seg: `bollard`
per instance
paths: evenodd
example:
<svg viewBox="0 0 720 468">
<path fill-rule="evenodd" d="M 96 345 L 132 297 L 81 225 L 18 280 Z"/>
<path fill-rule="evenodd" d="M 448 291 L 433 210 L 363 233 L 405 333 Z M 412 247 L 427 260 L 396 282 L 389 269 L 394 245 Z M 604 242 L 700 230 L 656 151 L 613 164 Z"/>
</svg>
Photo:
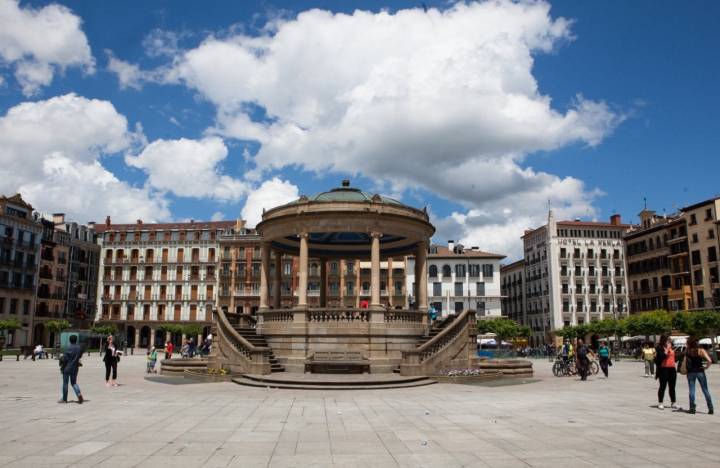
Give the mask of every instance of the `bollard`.
<svg viewBox="0 0 720 468">
<path fill-rule="evenodd" d="M 134 347 L 131 347 L 130 350 L 130 354 L 133 355 L 134 355 Z"/>
</svg>

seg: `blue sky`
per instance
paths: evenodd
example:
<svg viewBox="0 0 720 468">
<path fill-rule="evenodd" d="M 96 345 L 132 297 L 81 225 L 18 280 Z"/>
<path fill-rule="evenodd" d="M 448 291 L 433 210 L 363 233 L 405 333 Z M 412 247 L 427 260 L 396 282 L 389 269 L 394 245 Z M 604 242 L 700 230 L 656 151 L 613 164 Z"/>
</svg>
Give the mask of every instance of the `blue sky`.
<svg viewBox="0 0 720 468">
<path fill-rule="evenodd" d="M 428 205 L 438 230 L 436 242 L 450 237 L 512 256 L 518 255 L 521 230 L 542 223 L 549 198 L 561 216 L 605 219 L 616 212 L 634 221 L 644 199 L 659 212 L 718 195 L 720 131 L 718 80 L 720 73 L 720 2 L 557 2 L 526 5 L 426 2 L 427 13 L 418 2 L 58 2 L 19 2 L 1 0 L 0 21 L 27 21 L 27 25 L 0 37 L 0 153 L 6 171 L 1 191 L 20 191 L 42 211 L 65 211 L 83 221 L 111 215 L 118 220 L 236 218 L 241 212 L 252 219 L 266 205 L 333 187 L 344 177 L 369 190 L 386 192 L 416 206 Z M 32 29 L 51 10 L 68 25 L 69 34 L 34 44 Z M 19 70 L 27 63 L 46 73 L 22 81 Z M 88 118 L 77 120 L 77 142 L 57 141 L 63 133 L 72 133 L 77 111 Z M 82 176 L 116 179 L 79 189 Z M 22 119 L 10 111 L 27 102 Z M 46 132 L 40 145 L 33 132 Z M 31 120 L 38 128 L 20 126 Z"/>
</svg>

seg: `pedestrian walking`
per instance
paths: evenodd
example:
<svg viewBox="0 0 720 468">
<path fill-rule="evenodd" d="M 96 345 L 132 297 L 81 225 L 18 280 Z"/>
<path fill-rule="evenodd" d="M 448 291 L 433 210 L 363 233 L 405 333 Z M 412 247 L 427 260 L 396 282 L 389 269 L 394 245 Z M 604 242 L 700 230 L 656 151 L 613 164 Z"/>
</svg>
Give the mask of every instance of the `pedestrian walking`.
<svg viewBox="0 0 720 468">
<path fill-rule="evenodd" d="M 644 345 L 642 352 L 642 358 L 644 362 L 645 368 L 645 378 L 655 375 L 655 367 L 656 351 L 654 347 L 652 347 L 651 343 L 647 342 Z"/>
<path fill-rule="evenodd" d="M 601 341 L 598 349 L 599 363 L 601 369 L 606 378 L 610 377 L 609 376 L 609 368 L 612 364 L 610 357 L 610 352 L 605 341 Z"/>
<path fill-rule="evenodd" d="M 708 414 L 714 414 L 714 410 L 711 395 L 709 391 L 705 369 L 711 365 L 712 361 L 706 350 L 698 346 L 698 341 L 697 337 L 692 336 L 687 339 L 687 348 L 685 360 L 687 358 L 687 377 L 689 392 L 689 400 L 690 406 L 689 413 L 696 414 L 695 389 L 697 380 L 700 383 L 701 389 L 704 395 L 708 409 Z"/>
<path fill-rule="evenodd" d="M 114 386 L 118 386 L 117 381 L 117 366 L 120 354 L 121 354 L 114 344 L 112 334 L 107 339 L 107 344 L 103 360 L 105 364 L 105 378 L 107 387 Z"/>
<path fill-rule="evenodd" d="M 587 346 L 582 338 L 577 339 L 576 360 L 576 365 L 577 369 L 582 381 L 586 381 L 587 379 L 590 364 L 588 356 L 590 352 Z"/>
<path fill-rule="evenodd" d="M 61 398 L 57 403 L 67 403 L 68 389 L 68 383 L 70 383 L 76 395 L 79 404 L 82 404 L 84 400 L 79 386 L 77 383 L 77 376 L 81 364 L 80 360 L 84 351 L 77 344 L 77 335 L 72 334 L 69 338 L 70 344 L 61 357 L 60 361 L 63 384 L 62 385 L 62 393 Z"/>
<path fill-rule="evenodd" d="M 675 353 L 672 344 L 667 335 L 662 335 L 656 350 L 656 379 L 659 380 L 658 397 L 658 409 L 665 409 L 663 402 L 666 389 L 667 388 L 671 401 L 671 408 L 677 409 L 675 388 L 677 376 Z"/>
</svg>

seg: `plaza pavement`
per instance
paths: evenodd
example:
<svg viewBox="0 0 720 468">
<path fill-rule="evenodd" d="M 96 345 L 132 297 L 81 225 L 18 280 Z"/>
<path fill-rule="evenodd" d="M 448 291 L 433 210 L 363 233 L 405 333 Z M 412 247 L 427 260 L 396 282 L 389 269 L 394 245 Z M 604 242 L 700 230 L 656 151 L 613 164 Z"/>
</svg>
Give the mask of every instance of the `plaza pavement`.
<svg viewBox="0 0 720 468">
<path fill-rule="evenodd" d="M 656 381 L 642 377 L 641 363 L 626 361 L 612 367 L 609 381 L 595 376 L 585 383 L 575 378 L 553 378 L 547 360 L 534 360 L 537 382 L 508 386 L 481 386 L 441 384 L 409 389 L 360 391 L 313 391 L 256 389 L 229 383 L 171 385 L 145 380 L 143 356 L 124 356 L 119 366 L 120 387 L 106 389 L 100 356 L 84 357 L 79 379 L 87 403 L 57 404 L 61 381 L 56 361 L 17 361 L 7 358 L 0 363 L 0 467 L 83 466 L 134 467 L 309 467 L 313 466 L 432 467 L 581 467 L 585 466 L 668 467 L 720 467 L 720 415 L 707 416 L 704 400 L 699 394 L 699 414 L 656 409 Z M 709 372 L 712 393 L 720 398 L 720 370 L 715 366 Z M 687 384 L 683 376 L 678 382 L 678 401 L 687 409 Z"/>
</svg>

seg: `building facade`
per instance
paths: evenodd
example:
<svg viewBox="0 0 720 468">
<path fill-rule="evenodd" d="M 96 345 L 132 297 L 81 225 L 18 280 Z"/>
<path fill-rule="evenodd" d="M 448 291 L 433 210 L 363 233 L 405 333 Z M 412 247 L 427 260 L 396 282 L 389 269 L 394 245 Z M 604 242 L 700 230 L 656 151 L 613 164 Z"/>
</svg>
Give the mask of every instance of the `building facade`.
<svg viewBox="0 0 720 468">
<path fill-rule="evenodd" d="M 525 323 L 526 321 L 524 302 L 524 260 L 519 260 L 510 264 L 501 266 L 500 270 L 502 303 L 502 315 L 519 323 Z"/>
<path fill-rule="evenodd" d="M 66 222 L 64 214 L 54 214 L 53 219 L 56 231 L 65 232 L 70 238 L 70 249 L 67 290 L 67 318 L 72 322 L 74 327 L 82 329 L 88 329 L 95 318 L 96 314 L 100 252 L 100 247 L 97 242 L 97 236 L 94 222 L 84 225 L 73 222 Z"/>
<path fill-rule="evenodd" d="M 447 246 L 431 245 L 427 258 L 427 286 L 429 303 L 441 317 L 469 309 L 476 310 L 478 317 L 501 317 L 500 261 L 506 256 L 482 251 L 477 247 L 467 248 L 450 240 Z M 408 257 L 407 290 L 412 291 L 415 283 L 414 257 Z"/>
<path fill-rule="evenodd" d="M 681 209 L 687 224 L 688 245 L 690 256 L 690 274 L 692 282 L 692 295 L 694 302 L 694 308 L 700 309 L 713 308 L 720 308 L 720 287 L 718 255 L 720 251 L 719 234 L 719 223 L 720 197 L 716 197 Z"/>
<path fill-rule="evenodd" d="M 43 228 L 31 206 L 18 194 L 11 197 L 0 197 L 0 319 L 18 319 L 22 324 L 22 329 L 7 332 L 6 347 L 14 347 L 32 344 L 32 334 L 36 300 L 36 291 L 40 258 L 40 246 Z"/>
<path fill-rule="evenodd" d="M 33 329 L 33 341 L 36 345 L 41 343 L 45 346 L 51 346 L 56 342 L 54 333 L 49 331 L 45 325 L 48 320 L 67 319 L 67 287 L 70 250 L 70 236 L 67 232 L 56 230 L 54 222 L 46 219 L 39 219 L 42 227 L 41 249 L 35 315 L 35 321 Z"/>
<path fill-rule="evenodd" d="M 629 230 L 624 236 L 631 312 L 636 313 L 660 309 L 671 310 L 687 310 L 692 308 L 693 301 L 690 283 L 689 260 L 686 222 L 682 215 L 659 216 L 653 211 L 645 209 L 639 214 L 640 225 Z"/>
<path fill-rule="evenodd" d="M 96 321 L 106 323 L 114 323 L 126 333 L 128 346 L 147 347 L 164 342 L 168 335 L 158 328 L 165 323 L 193 323 L 209 329 L 212 319 L 212 310 L 217 300 L 219 243 L 217 238 L 236 223 L 232 221 L 175 223 L 163 224 L 145 224 L 140 220 L 135 224 L 112 224 L 109 216 L 105 224 L 96 228 L 101 249 Z"/>
<path fill-rule="evenodd" d="M 623 235 L 631 226 L 621 223 L 620 215 L 614 215 L 609 223 L 582 221 L 557 221 L 550 211 L 547 225 L 526 232 L 523 237 L 524 253 L 524 324 L 532 329 L 531 347 L 554 341 L 553 331 L 568 325 L 575 325 L 611 317 L 620 317 L 627 314 L 629 301 L 623 242 Z"/>
</svg>

